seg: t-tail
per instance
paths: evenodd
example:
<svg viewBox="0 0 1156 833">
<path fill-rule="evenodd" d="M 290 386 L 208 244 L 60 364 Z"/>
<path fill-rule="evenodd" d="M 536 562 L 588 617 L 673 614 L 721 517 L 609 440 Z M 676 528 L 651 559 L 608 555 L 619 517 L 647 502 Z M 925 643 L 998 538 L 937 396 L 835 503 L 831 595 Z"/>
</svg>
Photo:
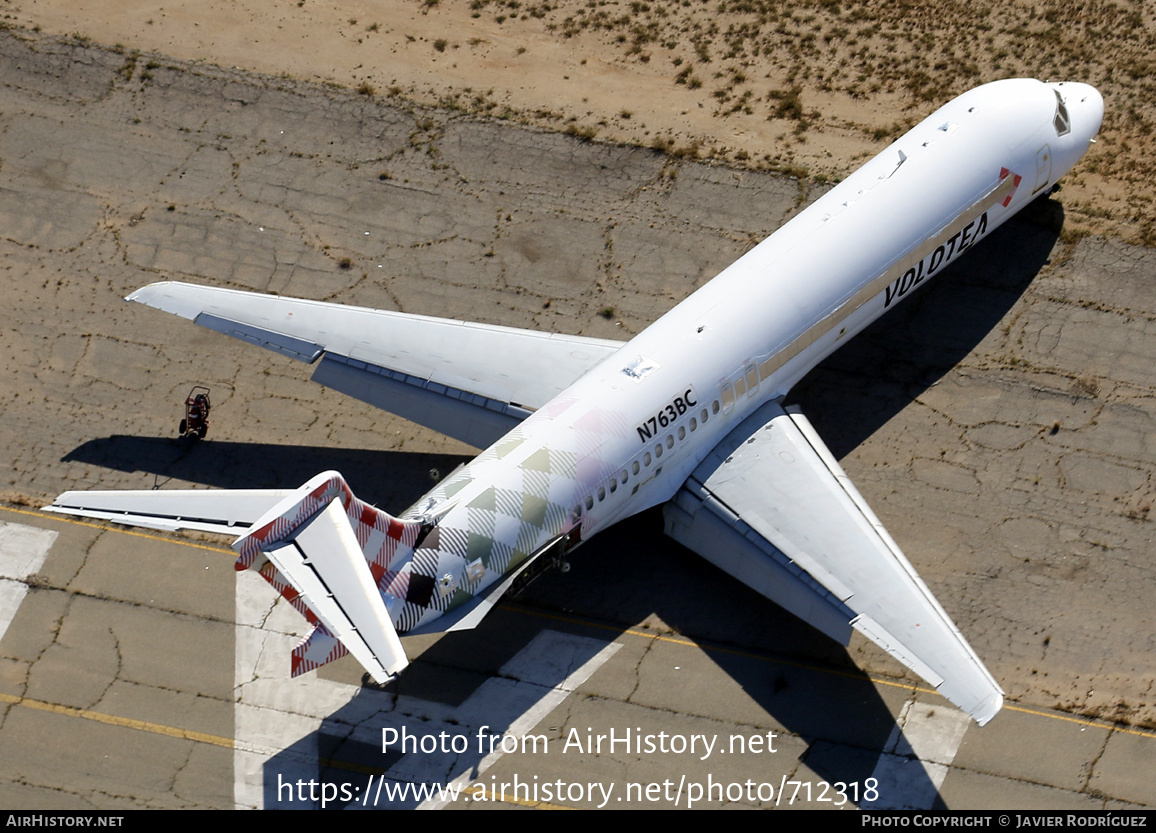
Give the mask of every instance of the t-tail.
<svg viewBox="0 0 1156 833">
<path fill-rule="evenodd" d="M 356 498 L 340 473 L 330 471 L 319 474 L 268 510 L 232 546 L 239 554 L 236 569 L 254 568 L 314 625 L 312 632 L 292 651 L 292 677 L 352 653 L 375 681 L 382 684 L 409 665 L 391 617 L 391 609 L 405 598 L 409 572 L 400 568 L 409 562 L 421 532 L 421 522 L 396 519 Z"/>
</svg>

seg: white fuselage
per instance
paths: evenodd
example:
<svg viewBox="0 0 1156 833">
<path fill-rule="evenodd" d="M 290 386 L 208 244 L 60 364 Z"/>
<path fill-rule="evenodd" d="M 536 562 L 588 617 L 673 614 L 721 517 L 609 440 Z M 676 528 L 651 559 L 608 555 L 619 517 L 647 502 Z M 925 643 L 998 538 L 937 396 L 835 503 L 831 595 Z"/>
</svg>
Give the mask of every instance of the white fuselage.
<svg viewBox="0 0 1156 833">
<path fill-rule="evenodd" d="M 391 614 L 402 632 L 426 622 L 490 584 L 526 557 L 565 534 L 584 539 L 614 522 L 671 499 L 702 459 L 746 416 L 767 400 L 782 397 L 807 371 L 1047 189 L 1078 160 L 1099 128 L 1103 104 L 1097 91 L 1087 86 L 1011 79 L 977 88 L 944 106 L 560 394 L 416 504 L 409 514 L 437 519 L 437 531 L 417 551 L 407 569 L 442 582 L 428 604 L 398 604 Z"/>
</svg>

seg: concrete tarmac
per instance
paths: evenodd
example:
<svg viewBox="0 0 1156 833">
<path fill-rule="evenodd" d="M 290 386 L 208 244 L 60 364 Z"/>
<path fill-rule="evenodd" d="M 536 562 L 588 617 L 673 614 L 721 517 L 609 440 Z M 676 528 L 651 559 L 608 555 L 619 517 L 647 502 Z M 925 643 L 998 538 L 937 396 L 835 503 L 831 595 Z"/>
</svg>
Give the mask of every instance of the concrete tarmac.
<svg viewBox="0 0 1156 833">
<path fill-rule="evenodd" d="M 1 314 L 9 372 L 0 383 L 0 436 L 11 457 L 4 600 L 15 611 L 0 645 L 0 804 L 12 807 L 300 806 L 309 781 L 348 787 L 336 804 L 385 804 L 376 782 L 513 786 L 495 802 L 569 806 L 618 806 L 686 806 L 694 785 L 723 785 L 700 805 L 787 806 L 790 787 L 823 808 L 874 779 L 880 806 L 1022 809 L 1152 806 L 1154 636 L 1152 538 L 1156 257 L 1149 251 L 1098 238 L 1062 239 L 1063 193 L 1008 226 L 814 372 L 793 395 L 1010 698 L 1004 712 L 985 730 L 956 721 L 954 710 L 865 640 L 838 647 L 663 538 L 655 517 L 645 515 L 582 547 L 567 574 L 548 574 L 472 634 L 406 642 L 415 666 L 385 692 L 361 686 L 359 669 L 341 662 L 303 680 L 287 681 L 288 651 L 302 622 L 233 570 L 223 543 L 115 532 L 31 514 L 27 508 L 70 488 L 295 486 L 326 467 L 342 470 L 358 494 L 400 512 L 473 450 L 309 383 L 309 368 L 120 299 L 144 283 L 173 279 L 523 327 L 627 339 L 782 223 L 818 192 L 797 180 L 728 170 L 311 85 L 0 31 L 0 272 L 9 287 Z M 213 423 L 206 443 L 174 440 L 182 400 L 193 383 L 212 387 Z M 420 737 L 469 732 L 470 749 L 381 754 L 383 727 Z M 656 741 L 664 734 L 743 746 L 705 757 L 625 746 L 625 731 Z M 539 750 L 479 752 L 483 730 L 546 738 Z M 749 745 L 773 732 L 775 752 Z M 28 528 L 57 533 L 48 545 Z"/>
</svg>

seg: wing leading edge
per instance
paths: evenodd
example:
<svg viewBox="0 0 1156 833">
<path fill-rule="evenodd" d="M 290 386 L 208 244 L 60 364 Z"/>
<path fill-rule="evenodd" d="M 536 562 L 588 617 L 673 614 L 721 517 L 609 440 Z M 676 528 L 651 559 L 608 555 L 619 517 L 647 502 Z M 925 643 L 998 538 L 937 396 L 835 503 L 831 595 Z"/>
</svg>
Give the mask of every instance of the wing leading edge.
<svg viewBox="0 0 1156 833">
<path fill-rule="evenodd" d="M 547 333 L 172 282 L 159 282 L 133 292 L 126 299 L 187 318 L 204 327 L 316 366 L 314 381 L 484 449 L 622 345 L 616 341 Z"/>
<path fill-rule="evenodd" d="M 744 421 L 702 462 L 666 510 L 666 533 L 845 645 L 852 626 L 918 674 L 983 726 L 1002 708 L 1002 690 L 918 575 L 802 414 L 784 411 L 779 402 L 769 402 Z"/>
</svg>

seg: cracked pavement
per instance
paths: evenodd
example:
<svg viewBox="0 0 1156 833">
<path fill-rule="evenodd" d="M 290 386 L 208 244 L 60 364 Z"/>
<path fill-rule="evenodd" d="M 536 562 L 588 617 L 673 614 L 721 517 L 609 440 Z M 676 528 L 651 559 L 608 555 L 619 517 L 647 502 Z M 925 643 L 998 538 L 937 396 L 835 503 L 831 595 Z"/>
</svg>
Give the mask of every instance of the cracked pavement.
<svg viewBox="0 0 1156 833">
<path fill-rule="evenodd" d="M 730 170 L 313 85 L 0 30 L 0 272 L 9 288 L 0 315 L 8 368 L 0 388 L 0 431 L 13 463 L 3 491 L 12 504 L 35 504 L 69 488 L 294 487 L 325 467 L 343 471 L 357 493 L 399 512 L 471 453 L 471 449 L 311 384 L 307 368 L 121 299 L 149 281 L 171 279 L 598 337 L 629 338 L 779 225 L 820 189 L 792 179 Z M 1088 727 L 1006 710 L 995 730 L 970 730 L 939 795 L 950 806 L 1152 806 L 1156 797 L 1137 772 L 1151 771 L 1156 715 L 1156 596 L 1152 560 L 1155 442 L 1156 254 L 1109 239 L 1057 237 L 1064 195 L 1008 226 L 818 369 L 792 394 L 1017 707 L 1095 721 Z M 521 600 L 533 610 L 563 612 L 626 646 L 548 721 L 557 733 L 576 725 L 737 727 L 783 732 L 783 772 L 824 777 L 869 771 L 914 681 L 872 645 L 856 638 L 847 653 L 663 539 L 651 517 L 583 546 L 570 573 L 544 576 Z M 60 529 L 60 538 L 0 647 L 6 696 L 233 737 L 235 580 L 228 554 L 21 516 L 13 520 Z M 0 793 L 11 807 L 232 806 L 231 750 L 82 720 L 68 724 L 6 700 L 0 703 Z M 446 698 L 429 680 L 493 676 L 511 644 L 543 625 L 501 610 L 461 658 L 438 643 L 398 689 Z M 212 387 L 210 440 L 196 445 L 173 439 L 190 385 Z M 589 762 L 590 777 L 645 779 L 654 761 L 610 756 Z M 857 668 L 901 684 L 876 694 Z M 811 666 L 775 665 L 781 659 L 852 673 L 846 684 Z M 116 749 L 112 766 L 77 750 Z M 725 651 L 686 648 L 676 635 Z"/>
</svg>

